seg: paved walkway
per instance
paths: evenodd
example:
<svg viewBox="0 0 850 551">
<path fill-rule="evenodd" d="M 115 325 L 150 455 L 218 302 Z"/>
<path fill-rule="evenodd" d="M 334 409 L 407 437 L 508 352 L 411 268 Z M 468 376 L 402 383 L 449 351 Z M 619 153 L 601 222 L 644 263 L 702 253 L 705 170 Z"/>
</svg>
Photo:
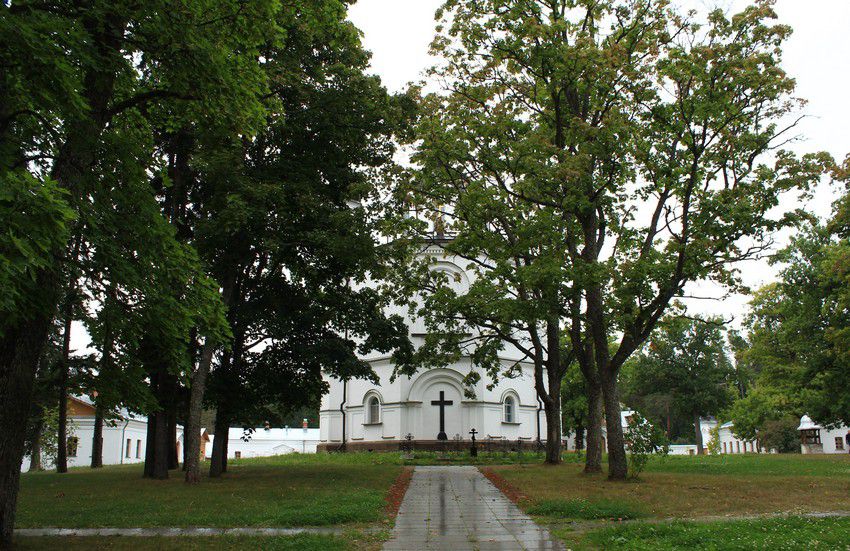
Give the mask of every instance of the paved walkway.
<svg viewBox="0 0 850 551">
<path fill-rule="evenodd" d="M 450 466 L 445 467 L 416 467 L 409 487 L 402 502 L 391 539 L 384 546 L 385 551 L 449 550 L 454 551 L 531 550 L 563 550 L 546 529 L 536 524 L 512 503 L 473 466 Z"/>
</svg>

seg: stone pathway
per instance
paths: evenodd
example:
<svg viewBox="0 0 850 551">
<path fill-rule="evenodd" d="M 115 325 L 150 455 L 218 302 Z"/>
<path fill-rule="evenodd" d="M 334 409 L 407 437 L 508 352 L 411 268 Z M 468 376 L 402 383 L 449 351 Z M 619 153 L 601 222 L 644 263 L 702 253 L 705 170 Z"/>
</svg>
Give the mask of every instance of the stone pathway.
<svg viewBox="0 0 850 551">
<path fill-rule="evenodd" d="M 562 546 L 552 537 L 547 529 L 534 523 L 532 519 L 522 512 L 473 466 L 449 466 L 445 467 L 416 467 L 409 487 L 402 502 L 391 539 L 383 546 L 385 551 L 449 550 L 454 551 L 531 550 L 563 550 Z"/>
</svg>

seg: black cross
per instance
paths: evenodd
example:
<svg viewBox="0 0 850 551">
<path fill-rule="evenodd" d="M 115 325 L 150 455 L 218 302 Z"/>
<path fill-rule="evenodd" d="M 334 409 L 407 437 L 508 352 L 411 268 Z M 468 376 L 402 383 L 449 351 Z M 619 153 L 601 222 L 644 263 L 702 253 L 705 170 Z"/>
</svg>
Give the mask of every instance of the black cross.
<svg viewBox="0 0 850 551">
<path fill-rule="evenodd" d="M 475 435 L 479 432 L 474 428 L 472 428 L 469 432 L 471 436 L 471 440 L 472 442 L 470 450 L 470 455 L 473 457 L 477 457 L 477 448 Z"/>
<path fill-rule="evenodd" d="M 447 440 L 447 436 L 445 432 L 445 406 L 453 405 L 453 401 L 449 400 L 445 400 L 444 395 L 444 391 L 440 391 L 440 400 L 431 400 L 431 405 L 440 406 L 440 429 L 437 438 L 439 440 Z"/>
</svg>

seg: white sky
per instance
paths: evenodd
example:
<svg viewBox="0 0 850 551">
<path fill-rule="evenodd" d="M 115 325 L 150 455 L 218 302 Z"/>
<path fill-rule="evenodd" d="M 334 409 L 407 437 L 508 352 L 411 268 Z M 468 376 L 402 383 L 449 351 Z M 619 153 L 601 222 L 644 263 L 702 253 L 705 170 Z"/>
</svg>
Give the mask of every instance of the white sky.
<svg viewBox="0 0 850 551">
<path fill-rule="evenodd" d="M 798 80 L 797 96 L 809 101 L 801 114 L 809 116 L 799 125 L 799 132 L 805 139 L 789 147 L 800 153 L 824 150 L 841 160 L 850 152 L 850 109 L 847 104 L 850 93 L 850 0 L 778 0 L 775 8 L 780 22 L 792 25 L 794 33 L 785 46 L 783 64 L 787 72 Z M 351 8 L 349 18 L 363 33 L 363 44 L 372 54 L 371 70 L 381 78 L 391 92 L 401 92 L 408 83 L 421 80 L 425 69 L 436 60 L 428 56 L 428 46 L 434 34 L 434 13 L 441 4 L 442 0 L 359 0 Z M 749 297 L 735 295 L 720 301 L 687 301 L 691 311 L 734 318 L 734 324 L 739 325 Z M 745 283 L 754 288 L 774 279 L 775 270 L 762 261 L 741 267 Z M 718 6 L 724 9 L 738 11 L 749 2 L 739 0 L 677 0 L 677 4 L 683 8 L 703 11 Z M 823 183 L 806 207 L 822 217 L 828 216 L 835 190 Z M 719 294 L 710 286 L 699 286 L 689 290 L 695 294 Z"/>
</svg>

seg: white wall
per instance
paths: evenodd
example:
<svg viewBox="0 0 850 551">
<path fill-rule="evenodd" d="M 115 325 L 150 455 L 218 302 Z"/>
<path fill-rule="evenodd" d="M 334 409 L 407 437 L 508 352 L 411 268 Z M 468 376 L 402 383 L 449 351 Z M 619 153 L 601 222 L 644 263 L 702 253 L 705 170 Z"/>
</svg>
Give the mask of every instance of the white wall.
<svg viewBox="0 0 850 551">
<path fill-rule="evenodd" d="M 846 440 L 846 436 L 850 430 L 850 427 L 840 426 L 834 429 L 820 429 L 820 434 L 822 446 L 822 451 L 816 452 L 810 451 L 809 447 L 801 444 L 801 449 L 802 453 L 849 454 Z"/>
<path fill-rule="evenodd" d="M 275 456 L 290 453 L 315 453 L 319 442 L 319 429 L 311 428 L 306 429 L 300 428 L 281 429 L 277 428 L 266 431 L 262 428 L 257 428 L 247 441 L 242 438 L 244 432 L 242 428 L 230 428 L 228 438 L 228 458 L 235 458 L 238 451 L 242 458 Z M 210 441 L 206 447 L 206 457 L 211 458 L 215 435 L 210 435 Z"/>
<path fill-rule="evenodd" d="M 138 419 L 114 421 L 113 427 L 110 422 L 105 422 L 103 429 L 103 465 L 112 465 L 144 462 L 147 428 L 146 420 Z M 73 432 L 72 436 L 78 439 L 76 454 L 68 457 L 68 467 L 90 466 L 91 462 L 94 425 L 94 417 L 69 417 L 69 426 Z M 22 472 L 28 471 L 30 464 L 30 457 L 26 456 L 22 463 Z M 43 461 L 43 465 L 45 469 L 55 468 L 52 462 Z M 129 438 L 130 442 L 130 456 L 126 458 L 126 442 Z"/>
</svg>

